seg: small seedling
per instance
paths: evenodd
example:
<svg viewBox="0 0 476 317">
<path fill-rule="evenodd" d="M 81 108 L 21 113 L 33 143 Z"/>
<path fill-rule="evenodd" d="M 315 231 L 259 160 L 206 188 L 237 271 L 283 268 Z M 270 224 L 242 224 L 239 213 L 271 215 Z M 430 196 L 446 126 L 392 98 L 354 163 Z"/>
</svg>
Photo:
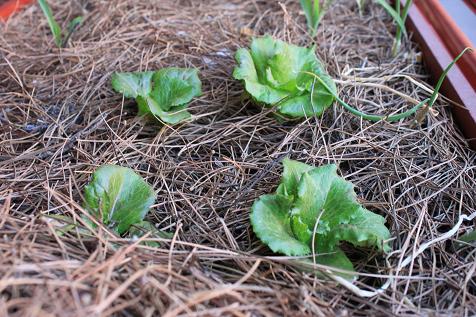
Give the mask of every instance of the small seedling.
<svg viewBox="0 0 476 317">
<path fill-rule="evenodd" d="M 242 48 L 237 51 L 236 58 L 238 64 L 235 68 L 233 75 L 235 79 L 242 80 L 246 90 L 256 102 L 268 107 L 276 106 L 277 113 L 286 118 L 300 118 L 321 115 L 326 109 L 332 105 L 336 91 L 335 83 L 325 70 L 322 64 L 316 56 L 314 47 L 309 48 L 296 46 L 274 39 L 270 36 L 260 38 L 254 38 L 249 49 Z M 319 76 L 324 82 L 325 86 L 315 81 L 313 75 Z M 330 93 L 326 88 L 332 89 Z"/>
<path fill-rule="evenodd" d="M 147 234 L 152 238 L 171 238 L 172 234 L 159 230 L 151 223 L 144 219 L 156 198 L 154 190 L 145 180 L 131 169 L 113 165 L 103 165 L 94 172 L 90 183 L 85 186 L 84 195 L 85 199 L 83 205 L 89 216 L 81 215 L 81 222 L 87 226 L 81 226 L 71 217 L 52 214 L 45 215 L 48 222 L 53 222 L 57 234 L 61 236 L 74 232 L 85 237 L 91 236 L 91 231 L 97 228 L 97 223 L 101 223 L 120 236 L 135 240 Z M 161 245 L 156 241 L 146 241 L 142 243 L 153 248 Z"/>
<path fill-rule="evenodd" d="M 339 247 L 340 241 L 345 241 L 359 247 L 375 247 L 384 252 L 391 251 L 387 241 L 390 237 L 390 233 L 385 225 L 385 218 L 366 209 L 358 203 L 353 184 L 336 175 L 337 167 L 333 164 L 325 165 L 318 168 L 286 158 L 283 162 L 284 169 L 281 181 L 275 193 L 261 196 L 253 205 L 250 218 L 253 229 L 260 240 L 267 245 L 272 251 L 290 256 L 298 256 L 313 255 L 316 263 L 325 265 L 352 272 L 353 264 Z M 345 274 L 347 278 L 352 279 L 353 275 Z"/>
<path fill-rule="evenodd" d="M 395 4 L 397 13 L 399 14 L 402 20 L 403 24 L 405 24 L 408 14 L 410 7 L 412 4 L 412 0 L 407 0 L 403 9 L 403 11 L 401 11 L 401 2 L 400 0 L 396 0 Z M 403 30 L 399 27 L 397 27 L 396 35 L 392 51 L 393 56 L 396 56 L 398 52 L 400 49 L 402 38 Z"/>
<path fill-rule="evenodd" d="M 101 221 L 106 226 L 120 234 L 125 233 L 133 225 L 141 222 L 152 205 L 155 200 L 155 194 L 151 186 L 130 168 L 112 165 L 103 165 L 94 172 L 91 182 L 85 187 L 84 194 L 85 198 L 84 205 L 85 209 L 92 215 Z"/>
<path fill-rule="evenodd" d="M 201 82 L 198 76 L 198 69 L 173 68 L 165 68 L 155 72 L 143 72 L 115 73 L 112 77 L 112 86 L 115 91 L 122 93 L 126 97 L 136 99 L 139 109 L 139 115 L 152 115 L 159 119 L 163 122 L 169 124 L 176 124 L 191 118 L 191 114 L 186 109 L 188 104 L 193 98 L 201 95 Z"/>
<path fill-rule="evenodd" d="M 53 35 L 55 43 L 58 47 L 64 47 L 72 34 L 81 23 L 83 21 L 83 17 L 80 16 L 73 19 L 69 24 L 66 32 L 64 33 L 59 25 L 55 19 L 52 11 L 46 0 L 37 0 L 47 20 L 49 26 Z"/>
<path fill-rule="evenodd" d="M 84 207 L 93 217 L 113 231 L 121 235 L 128 233 L 129 238 L 139 237 L 150 232 L 153 236 L 164 237 L 169 237 L 169 235 L 158 230 L 150 223 L 144 220 L 144 218 L 154 202 L 156 198 L 155 192 L 149 184 L 139 175 L 129 168 L 112 165 L 103 165 L 94 172 L 90 183 L 85 187 L 84 194 Z M 152 246 L 159 246 L 156 242 L 145 243 Z M 96 227 L 93 223 L 84 218 L 92 227 Z"/>
<path fill-rule="evenodd" d="M 326 0 L 322 7 L 319 0 L 300 0 L 301 6 L 305 14 L 309 31 L 310 31 L 311 37 L 315 35 L 320 22 L 325 12 L 329 6 L 332 0 Z"/>
<path fill-rule="evenodd" d="M 401 8 L 401 0 L 395 0 L 395 9 L 391 7 L 391 5 L 385 0 L 376 0 L 387 12 L 393 19 L 397 25 L 396 38 L 395 36 L 394 44 L 392 48 L 392 53 L 395 57 L 399 50 L 401 45 L 402 35 L 407 35 L 406 30 L 405 24 L 406 20 L 410 7 L 412 4 L 412 0 L 407 0 L 402 11 Z"/>
<path fill-rule="evenodd" d="M 356 0 L 359 10 L 359 13 L 362 17 L 363 13 L 363 12 L 366 0 Z"/>
</svg>

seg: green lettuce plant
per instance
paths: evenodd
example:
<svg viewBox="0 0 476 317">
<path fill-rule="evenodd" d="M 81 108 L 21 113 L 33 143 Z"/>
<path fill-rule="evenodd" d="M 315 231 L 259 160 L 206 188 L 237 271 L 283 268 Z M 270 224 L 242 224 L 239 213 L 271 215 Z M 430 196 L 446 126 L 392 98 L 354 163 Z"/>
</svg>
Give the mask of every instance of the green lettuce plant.
<svg viewBox="0 0 476 317">
<path fill-rule="evenodd" d="M 130 168 L 112 165 L 104 165 L 97 169 L 93 174 L 91 182 L 85 187 L 84 194 L 85 199 L 84 206 L 90 214 L 101 220 L 103 224 L 121 234 L 127 231 L 131 225 L 136 224 L 142 221 L 155 200 L 155 194 L 151 186 Z"/>
<path fill-rule="evenodd" d="M 341 241 L 349 242 L 355 246 L 368 247 L 375 247 L 381 251 L 387 252 L 391 250 L 387 241 L 390 237 L 390 233 L 384 224 L 384 218 L 364 208 L 357 200 L 353 184 L 338 176 L 336 165 L 332 164 L 316 167 L 288 159 L 284 159 L 283 163 L 284 169 L 281 181 L 275 193 L 261 196 L 253 205 L 250 218 L 253 229 L 260 240 L 267 245 L 272 251 L 290 256 L 302 256 L 314 254 L 316 263 L 322 264 L 349 271 L 353 271 L 353 266 L 351 262 L 339 247 Z"/>
<path fill-rule="evenodd" d="M 114 73 L 112 77 L 112 86 L 115 91 L 122 93 L 126 97 L 135 99 L 138 105 L 139 111 L 138 115 L 152 115 L 167 124 L 176 124 L 191 118 L 191 114 L 186 110 L 188 104 L 193 98 L 202 95 L 201 82 L 199 78 L 197 69 L 189 69 L 172 67 L 162 69 L 158 71 Z"/>
<path fill-rule="evenodd" d="M 267 107 L 276 106 L 277 113 L 287 118 L 298 118 L 321 115 L 327 108 L 331 106 L 337 93 L 335 83 L 325 70 L 322 64 L 316 56 L 314 47 L 308 48 L 293 45 L 274 39 L 270 35 L 260 38 L 254 38 L 249 49 L 243 48 L 239 49 L 236 54 L 237 65 L 233 74 L 234 78 L 244 82 L 246 91 L 250 94 L 255 101 Z M 326 85 L 322 84 L 314 78 L 313 74 L 319 77 Z M 327 88 L 332 89 L 330 93 Z"/>
<path fill-rule="evenodd" d="M 154 236 L 169 238 L 170 234 L 158 230 L 150 222 L 143 220 L 156 198 L 155 192 L 149 184 L 139 175 L 129 168 L 113 165 L 103 165 L 96 170 L 93 174 L 91 182 L 85 186 L 84 193 L 84 208 L 95 218 L 110 229 L 121 235 L 127 234 L 130 238 L 139 237 L 149 232 Z M 160 245 L 156 242 L 151 241 L 144 244 L 155 247 Z M 94 223 L 84 218 L 92 227 L 96 227 Z"/>
</svg>

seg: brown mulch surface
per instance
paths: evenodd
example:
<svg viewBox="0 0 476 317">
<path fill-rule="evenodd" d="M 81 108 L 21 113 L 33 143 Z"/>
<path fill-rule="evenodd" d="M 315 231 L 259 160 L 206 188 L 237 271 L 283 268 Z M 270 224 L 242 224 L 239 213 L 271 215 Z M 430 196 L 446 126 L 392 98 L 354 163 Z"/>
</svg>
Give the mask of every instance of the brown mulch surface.
<svg viewBox="0 0 476 317">
<path fill-rule="evenodd" d="M 439 116 L 428 116 L 421 126 L 414 126 L 410 119 L 394 123 L 362 121 L 336 104 L 321 117 L 290 123 L 278 123 L 271 115 L 243 98 L 243 86 L 231 77 L 236 49 L 249 44 L 248 28 L 256 35 L 267 34 L 302 45 L 310 44 L 298 1 L 225 0 L 95 1 L 58 1 L 51 7 L 62 24 L 79 14 L 87 18 L 63 50 L 55 48 L 47 23 L 37 6 L 28 7 L 0 28 L 0 316 L 330 316 L 435 315 L 468 316 L 476 314 L 476 254 L 473 246 L 457 247 L 453 240 L 475 225 L 466 220 L 454 235 L 432 244 L 403 268 L 402 261 L 424 244 L 453 228 L 461 214 L 470 214 L 476 211 L 476 153 L 470 150 L 454 124 L 448 102 L 441 98 L 435 103 Z M 341 175 L 355 184 L 358 196 L 367 208 L 386 217 L 393 238 L 393 252 L 385 257 L 371 250 L 346 248 L 361 276 L 356 286 L 370 290 L 378 288 L 392 275 L 389 287 L 376 297 L 362 298 L 341 285 L 297 269 L 292 258 L 273 255 L 251 232 L 249 210 L 255 198 L 276 189 L 281 171 L 280 160 L 286 156 L 316 165 L 338 162 Z M 409 99 L 423 100 L 428 97 L 425 71 L 414 43 L 404 41 L 401 53 L 393 59 L 390 54 L 395 28 L 383 8 L 369 3 L 361 18 L 354 0 L 335 1 L 321 24 L 315 42 L 318 54 L 337 83 L 343 99 L 362 110 L 387 114 L 411 107 Z M 92 172 L 105 162 L 135 168 L 159 194 L 149 218 L 161 229 L 175 233 L 173 240 L 162 240 L 160 249 L 149 247 L 113 235 L 103 228 L 86 238 L 75 231 L 60 237 L 54 227 L 58 224 L 47 215 L 63 215 L 78 219 L 82 214 L 82 191 Z M 156 70 L 165 66 L 199 67 L 205 93 L 190 105 L 195 120 L 171 128 L 136 117 L 136 104 L 111 90 L 110 77 L 114 71 Z M 387 86 L 403 93 L 405 98 L 387 90 Z M 353 81 L 355 77 L 367 78 L 364 82 Z"/>
</svg>

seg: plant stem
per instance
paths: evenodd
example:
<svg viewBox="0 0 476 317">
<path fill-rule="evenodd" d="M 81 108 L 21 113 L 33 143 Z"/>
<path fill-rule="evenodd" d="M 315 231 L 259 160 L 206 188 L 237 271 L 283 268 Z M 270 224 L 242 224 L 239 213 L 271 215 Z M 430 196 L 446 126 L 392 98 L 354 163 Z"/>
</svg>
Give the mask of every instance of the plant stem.
<svg viewBox="0 0 476 317">
<path fill-rule="evenodd" d="M 347 110 L 353 114 L 367 120 L 375 122 L 379 121 L 384 120 L 391 122 L 397 121 L 408 117 L 414 114 L 424 105 L 431 99 L 429 97 L 412 108 L 400 114 L 387 116 L 367 114 L 356 109 L 344 102 L 338 95 L 333 92 L 330 88 L 320 77 L 313 73 L 309 72 L 303 72 L 312 76 L 323 85 L 326 90 L 331 93 L 338 102 Z"/>
<path fill-rule="evenodd" d="M 473 49 L 469 47 L 466 47 L 446 68 L 441 75 L 436 85 L 433 93 L 429 102 L 429 107 L 432 107 L 438 96 L 439 89 L 440 89 L 443 83 L 443 82 L 447 75 L 450 70 L 454 65 L 465 53 L 469 51 L 472 53 Z"/>
</svg>

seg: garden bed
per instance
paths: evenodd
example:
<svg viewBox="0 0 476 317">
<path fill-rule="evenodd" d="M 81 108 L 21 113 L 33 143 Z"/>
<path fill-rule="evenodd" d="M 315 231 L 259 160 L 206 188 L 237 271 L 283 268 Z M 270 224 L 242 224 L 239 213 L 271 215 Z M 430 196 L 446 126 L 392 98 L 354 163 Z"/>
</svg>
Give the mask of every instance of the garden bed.
<svg viewBox="0 0 476 317">
<path fill-rule="evenodd" d="M 253 1 L 192 0 L 118 1 L 59 1 L 52 7 L 58 21 L 64 24 L 79 14 L 86 18 L 64 49 L 56 48 L 43 15 L 36 5 L 27 8 L 0 27 L 0 246 L 0 312 L 14 316 L 51 314 L 61 316 L 109 315 L 220 316 L 228 315 L 351 316 L 388 315 L 476 315 L 475 247 L 456 248 L 454 239 L 475 225 L 465 221 L 456 234 L 430 247 L 403 269 L 400 262 L 422 245 L 454 227 L 461 214 L 470 214 L 476 210 L 476 153 L 470 149 L 453 121 L 448 100 L 440 97 L 435 105 L 438 116 L 428 115 L 420 127 L 410 119 L 392 123 L 362 121 L 336 104 L 321 117 L 284 124 L 243 97 L 243 85 L 232 78 L 235 50 L 249 45 L 251 35 L 269 35 L 304 46 L 310 43 L 298 1 Z M 258 196 L 275 191 L 282 170 L 280 162 L 286 156 L 314 165 L 339 163 L 339 173 L 354 184 L 363 206 L 385 217 L 392 236 L 393 253 L 387 258 L 364 249 L 348 249 L 357 271 L 363 273 L 356 284 L 362 288 L 377 289 L 385 282 L 388 275 L 396 275 L 386 292 L 364 299 L 336 283 L 319 278 L 296 267 L 292 258 L 275 255 L 254 236 L 249 219 L 250 207 Z M 390 55 L 395 29 L 392 20 L 382 8 L 370 3 L 360 17 L 355 0 L 336 0 L 322 21 L 315 39 L 318 54 L 337 83 L 341 98 L 361 110 L 381 114 L 410 108 L 407 99 L 425 100 L 429 95 L 428 77 L 417 46 L 406 40 L 396 58 Z M 173 239 L 161 241 L 161 248 L 151 248 L 100 230 L 87 239 L 74 233 L 59 236 L 49 214 L 80 217 L 83 188 L 93 171 L 106 162 L 134 168 L 157 191 L 158 197 L 149 218 L 161 229 L 175 233 Z M 190 105 L 194 121 L 170 127 L 136 117 L 136 105 L 111 89 L 110 77 L 114 71 L 153 70 L 168 66 L 199 67 L 204 94 Z M 400 91 L 406 99 L 384 87 Z"/>
</svg>

